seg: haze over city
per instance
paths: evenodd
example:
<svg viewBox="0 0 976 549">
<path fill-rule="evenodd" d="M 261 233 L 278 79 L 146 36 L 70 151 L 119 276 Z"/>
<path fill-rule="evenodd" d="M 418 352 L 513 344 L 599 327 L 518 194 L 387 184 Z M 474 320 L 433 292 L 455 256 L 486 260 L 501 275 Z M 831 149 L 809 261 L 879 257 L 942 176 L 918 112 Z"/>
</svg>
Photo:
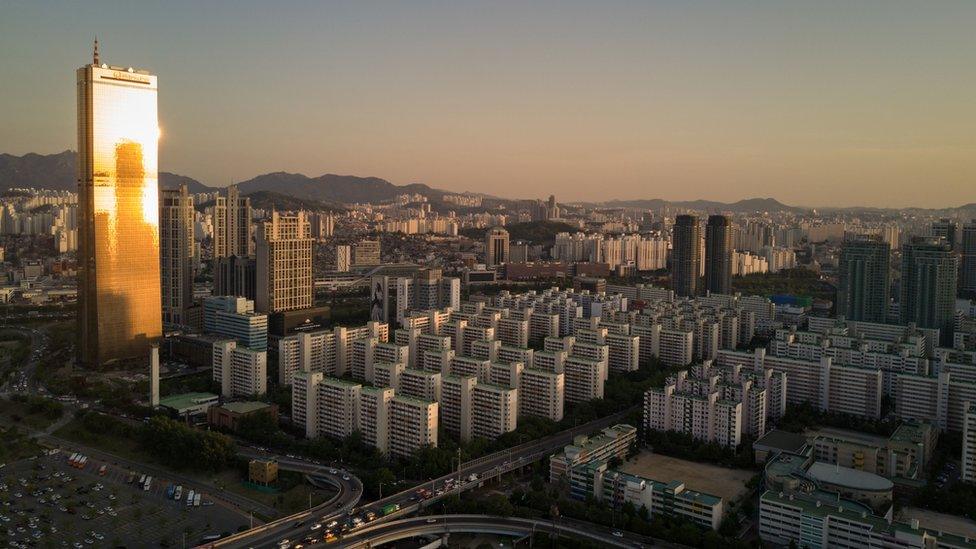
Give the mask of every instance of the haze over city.
<svg viewBox="0 0 976 549">
<path fill-rule="evenodd" d="M 159 73 L 160 168 L 219 187 L 271 171 L 378 176 L 398 184 L 418 182 L 449 191 L 476 191 L 514 199 L 557 193 L 563 201 L 655 198 L 733 200 L 761 196 L 803 206 L 949 207 L 973 202 L 976 104 L 972 92 L 976 84 L 976 38 L 972 31 L 976 4 L 964 1 L 927 4 L 891 0 L 853 3 L 517 2 L 302 2 L 271 6 L 256 2 L 171 2 L 143 5 L 102 2 L 7 2 L 0 10 L 0 67 L 3 77 L 0 153 L 52 153 L 76 147 L 72 74 L 58 68 L 87 62 L 93 35 L 99 35 L 106 61 Z"/>
</svg>

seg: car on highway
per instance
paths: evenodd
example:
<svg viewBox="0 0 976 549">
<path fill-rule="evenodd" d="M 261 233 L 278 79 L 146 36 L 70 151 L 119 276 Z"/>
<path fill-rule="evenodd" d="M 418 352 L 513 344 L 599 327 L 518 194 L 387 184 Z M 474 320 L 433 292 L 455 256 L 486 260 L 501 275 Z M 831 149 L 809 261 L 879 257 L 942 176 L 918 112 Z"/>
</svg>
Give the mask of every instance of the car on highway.
<svg viewBox="0 0 976 549">
<path fill-rule="evenodd" d="M 615 537 L 621 538 L 623 537 L 623 533 L 622 532 L 618 530 L 614 530 L 611 534 Z"/>
</svg>

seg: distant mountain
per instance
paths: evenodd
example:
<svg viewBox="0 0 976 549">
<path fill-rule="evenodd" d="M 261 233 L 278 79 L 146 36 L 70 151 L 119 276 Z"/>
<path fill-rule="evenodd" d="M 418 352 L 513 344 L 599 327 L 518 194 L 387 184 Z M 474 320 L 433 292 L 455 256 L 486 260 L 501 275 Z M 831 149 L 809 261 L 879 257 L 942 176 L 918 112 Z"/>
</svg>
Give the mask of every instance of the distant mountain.
<svg viewBox="0 0 976 549">
<path fill-rule="evenodd" d="M 714 211 L 727 211 L 739 213 L 745 213 L 762 211 L 771 212 L 780 212 L 784 211 L 801 212 L 807 211 L 810 209 L 786 205 L 772 198 L 750 198 L 731 203 L 727 203 L 705 200 L 683 201 L 666 201 L 661 199 L 639 200 L 614 200 L 603 203 L 603 206 L 624 208 L 659 209 L 666 207 L 695 210 Z"/>
<path fill-rule="evenodd" d="M 237 184 L 239 188 L 245 194 L 261 191 L 269 191 L 309 199 L 329 202 L 348 203 L 382 202 L 394 199 L 397 195 L 411 193 L 421 194 L 429 198 L 440 199 L 445 193 L 422 184 L 395 185 L 383 179 L 373 177 L 327 174 L 313 178 L 300 174 L 281 172 L 273 172 Z"/>
<path fill-rule="evenodd" d="M 77 154 L 73 151 L 67 150 L 60 153 L 45 155 L 30 153 L 20 156 L 0 153 L 0 189 L 21 188 L 29 187 L 56 190 L 77 190 L 76 175 L 76 160 Z M 191 178 L 167 172 L 159 172 L 159 181 L 162 188 L 177 188 L 181 183 L 187 185 L 190 193 L 208 192 L 214 190 Z"/>
</svg>

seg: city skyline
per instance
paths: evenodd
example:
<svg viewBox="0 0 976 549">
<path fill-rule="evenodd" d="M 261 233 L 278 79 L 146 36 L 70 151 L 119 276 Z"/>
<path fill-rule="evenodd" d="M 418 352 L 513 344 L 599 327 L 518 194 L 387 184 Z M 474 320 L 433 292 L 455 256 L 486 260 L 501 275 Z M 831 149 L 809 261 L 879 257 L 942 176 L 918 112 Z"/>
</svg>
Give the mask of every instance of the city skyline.
<svg viewBox="0 0 976 549">
<path fill-rule="evenodd" d="M 162 8 L 133 7 L 121 10 L 25 5 L 5 6 L 0 43 L 8 51 L 10 108 L 0 131 L 0 150 L 13 154 L 64 150 L 71 142 L 72 99 L 64 92 L 63 75 L 36 67 L 76 65 L 87 57 L 92 34 L 102 35 L 103 57 L 113 64 L 139 63 L 172 82 L 160 99 L 162 169 L 220 186 L 271 171 L 373 175 L 401 184 L 418 181 L 448 191 L 479 190 L 496 196 L 527 198 L 554 193 L 565 201 L 654 198 L 735 200 L 763 195 L 802 206 L 949 207 L 971 202 L 973 135 L 965 122 L 974 108 L 961 91 L 971 87 L 972 40 L 964 23 L 975 6 L 948 2 L 941 11 L 894 3 L 836 6 L 705 8 L 659 3 L 637 6 L 615 4 L 601 10 L 573 4 L 559 10 L 504 4 L 485 6 L 290 6 L 268 25 L 262 9 L 249 14 L 217 4 L 188 10 L 194 22 L 179 27 Z M 398 23 L 397 33 L 382 33 L 384 21 Z"/>
</svg>

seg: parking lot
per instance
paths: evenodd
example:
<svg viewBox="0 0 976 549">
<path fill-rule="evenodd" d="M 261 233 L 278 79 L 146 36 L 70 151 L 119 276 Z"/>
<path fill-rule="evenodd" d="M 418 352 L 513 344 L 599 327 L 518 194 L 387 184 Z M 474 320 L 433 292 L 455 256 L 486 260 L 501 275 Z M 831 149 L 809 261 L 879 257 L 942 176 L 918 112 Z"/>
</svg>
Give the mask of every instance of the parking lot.
<svg viewBox="0 0 976 549">
<path fill-rule="evenodd" d="M 72 467 L 67 460 L 71 454 L 59 453 L 54 455 L 44 455 L 6 464 L 0 471 L 0 545 L 15 547 L 181 547 L 194 545 L 205 535 L 236 531 L 239 527 L 248 525 L 248 519 L 236 512 L 213 502 L 206 494 L 201 496 L 201 506 L 186 506 L 188 489 L 179 502 L 166 497 L 170 483 L 164 478 L 154 478 L 147 491 L 138 486 L 142 473 L 89 459 L 83 468 Z M 104 474 L 99 473 L 104 464 Z"/>
</svg>

